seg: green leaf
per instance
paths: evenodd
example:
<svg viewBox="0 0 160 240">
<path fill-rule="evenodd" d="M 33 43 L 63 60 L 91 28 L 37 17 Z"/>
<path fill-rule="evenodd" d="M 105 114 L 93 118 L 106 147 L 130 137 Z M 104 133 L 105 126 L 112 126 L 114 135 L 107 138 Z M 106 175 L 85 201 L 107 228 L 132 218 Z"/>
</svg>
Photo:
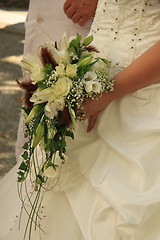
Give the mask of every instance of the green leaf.
<svg viewBox="0 0 160 240">
<path fill-rule="evenodd" d="M 63 153 L 62 155 L 62 151 L 59 151 L 59 156 L 64 162 L 65 159 Z"/>
<path fill-rule="evenodd" d="M 75 55 L 77 53 L 74 47 L 73 46 L 69 48 L 69 52 L 73 52 Z"/>
<path fill-rule="evenodd" d="M 25 130 L 24 133 L 24 137 L 27 138 L 29 134 L 28 130 Z"/>
<path fill-rule="evenodd" d="M 25 171 L 25 173 L 28 169 L 28 166 L 23 162 L 22 162 L 19 168 L 21 170 Z"/>
<path fill-rule="evenodd" d="M 27 115 L 29 115 L 29 114 L 31 110 L 31 109 L 24 107 L 22 107 L 22 108 Z"/>
<path fill-rule="evenodd" d="M 44 182 L 44 178 L 39 174 L 37 177 L 36 182 L 38 184 L 42 184 Z"/>
<path fill-rule="evenodd" d="M 44 122 L 44 143 L 47 144 L 49 139 L 48 138 L 48 130 L 49 132 L 47 124 Z"/>
<path fill-rule="evenodd" d="M 73 140 L 74 138 L 74 133 L 72 131 L 66 130 L 66 136 L 71 137 Z"/>
<path fill-rule="evenodd" d="M 76 39 L 74 39 L 70 42 L 69 47 L 69 52 L 73 52 L 78 55 L 79 55 L 81 51 L 81 47 L 80 43 L 82 38 L 82 36 L 77 33 L 77 35 Z"/>
<path fill-rule="evenodd" d="M 86 72 L 90 71 L 91 67 L 91 63 L 90 65 L 80 66 L 78 69 L 78 74 L 79 78 L 83 78 L 86 73 Z"/>
<path fill-rule="evenodd" d="M 93 36 L 91 36 L 93 35 L 89 36 L 83 41 L 82 46 L 88 46 L 93 40 Z"/>
<path fill-rule="evenodd" d="M 21 155 L 23 159 L 27 160 L 28 158 L 28 152 L 27 151 L 23 151 L 25 152 Z"/>
<path fill-rule="evenodd" d="M 77 40 L 80 44 L 81 39 L 82 41 L 82 36 L 81 35 L 77 33 Z"/>
<path fill-rule="evenodd" d="M 26 178 L 24 177 L 18 177 L 17 181 L 19 182 L 23 182 Z"/>
<path fill-rule="evenodd" d="M 77 37 L 70 42 L 69 47 L 69 48 L 74 47 L 80 47 L 80 43 L 82 38 L 82 36 L 77 33 Z"/>
<path fill-rule="evenodd" d="M 41 81 L 37 83 L 38 87 L 38 88 L 42 90 L 47 88 L 47 84 L 45 83 L 43 82 L 45 81 Z"/>
<path fill-rule="evenodd" d="M 24 175 L 25 173 L 21 171 L 17 172 L 17 174 L 23 177 L 24 177 Z"/>
<path fill-rule="evenodd" d="M 28 143 L 25 143 L 22 148 L 28 150 Z"/>
<path fill-rule="evenodd" d="M 62 138 L 60 142 L 61 148 L 62 149 L 66 147 L 66 142 L 64 138 Z"/>
</svg>

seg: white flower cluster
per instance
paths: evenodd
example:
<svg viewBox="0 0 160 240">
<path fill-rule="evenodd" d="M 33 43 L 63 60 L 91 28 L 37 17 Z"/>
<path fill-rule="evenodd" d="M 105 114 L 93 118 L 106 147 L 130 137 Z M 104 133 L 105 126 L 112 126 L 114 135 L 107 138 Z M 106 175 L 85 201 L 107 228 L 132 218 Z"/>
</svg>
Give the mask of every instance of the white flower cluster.
<svg viewBox="0 0 160 240">
<path fill-rule="evenodd" d="M 87 97 L 95 98 L 96 94 L 100 93 L 106 89 L 111 90 L 113 83 L 109 78 L 108 69 L 105 62 L 100 58 L 93 58 L 93 52 L 90 52 L 85 49 L 81 49 L 81 56 L 69 50 L 70 42 L 67 38 L 65 34 L 64 34 L 56 49 L 53 42 L 49 40 L 45 45 L 49 50 L 51 52 L 52 56 L 57 64 L 50 74 L 45 79 L 44 68 L 41 62 L 40 58 L 36 58 L 30 55 L 24 56 L 23 60 L 21 61 L 21 65 L 23 68 L 31 73 L 31 79 L 33 83 L 39 86 L 39 82 L 43 82 L 47 86 L 44 88 L 39 87 L 33 94 L 30 100 L 35 105 L 43 103 L 46 103 L 45 108 L 45 114 L 48 118 L 52 119 L 58 116 L 58 112 L 63 110 L 66 104 L 66 100 L 70 101 L 72 107 L 76 104 L 80 109 L 82 101 Z M 78 75 L 81 70 L 83 74 Z M 89 68 L 85 70 L 87 65 Z"/>
</svg>

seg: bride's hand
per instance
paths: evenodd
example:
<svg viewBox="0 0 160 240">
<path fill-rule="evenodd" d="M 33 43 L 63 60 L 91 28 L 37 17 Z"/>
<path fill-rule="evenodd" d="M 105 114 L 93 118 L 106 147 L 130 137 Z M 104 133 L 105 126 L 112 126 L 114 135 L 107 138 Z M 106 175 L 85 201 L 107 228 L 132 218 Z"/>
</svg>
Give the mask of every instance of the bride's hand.
<svg viewBox="0 0 160 240">
<path fill-rule="evenodd" d="M 111 96 L 110 98 L 110 93 L 103 92 L 101 96 L 98 93 L 97 97 L 98 98 L 93 100 L 90 98 L 86 99 L 82 104 L 83 108 L 79 110 L 75 107 L 74 108 L 75 113 L 78 118 L 79 116 L 81 120 L 85 120 L 88 119 L 88 125 L 87 132 L 90 132 L 93 128 L 97 119 L 99 113 L 105 109 L 112 100 L 114 100 Z M 66 122 L 68 127 L 72 124 L 71 118 L 67 107 L 66 109 L 66 106 L 62 113 L 62 118 L 60 119 L 64 122 Z"/>
<path fill-rule="evenodd" d="M 66 0 L 64 4 L 64 11 L 66 14 L 68 18 L 73 19 L 71 20 L 75 23 L 77 23 L 81 26 L 84 26 L 87 22 L 94 18 L 95 13 L 97 6 L 97 4 L 98 0 Z"/>
<path fill-rule="evenodd" d="M 97 95 L 98 99 L 97 100 L 87 99 L 87 100 L 83 102 L 83 109 L 78 112 L 77 111 L 77 115 L 79 114 L 80 115 L 84 113 L 86 114 L 80 119 L 84 120 L 89 119 L 88 127 L 87 132 L 90 132 L 93 128 L 97 119 L 99 113 L 105 109 L 108 105 L 111 102 L 107 96 L 107 93 L 104 92 L 102 95 L 103 96 Z"/>
</svg>

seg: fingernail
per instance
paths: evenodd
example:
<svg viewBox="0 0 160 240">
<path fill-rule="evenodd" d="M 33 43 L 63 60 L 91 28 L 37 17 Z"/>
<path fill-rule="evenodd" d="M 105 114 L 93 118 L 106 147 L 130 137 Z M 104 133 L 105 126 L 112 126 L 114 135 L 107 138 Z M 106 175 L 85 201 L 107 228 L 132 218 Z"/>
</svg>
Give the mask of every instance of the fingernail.
<svg viewBox="0 0 160 240">
<path fill-rule="evenodd" d="M 90 133 L 92 129 L 90 128 L 86 130 L 88 131 L 86 132 Z"/>
</svg>

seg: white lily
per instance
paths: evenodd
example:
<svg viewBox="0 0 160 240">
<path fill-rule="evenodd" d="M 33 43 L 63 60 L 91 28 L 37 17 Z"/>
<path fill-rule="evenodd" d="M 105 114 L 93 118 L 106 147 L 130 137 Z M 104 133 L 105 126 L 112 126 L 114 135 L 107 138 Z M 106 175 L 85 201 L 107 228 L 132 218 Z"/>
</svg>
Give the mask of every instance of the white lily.
<svg viewBox="0 0 160 240">
<path fill-rule="evenodd" d="M 31 96 L 30 101 L 35 103 L 36 104 L 42 103 L 45 102 L 50 101 L 50 100 L 54 94 L 54 88 L 50 87 L 52 88 L 48 88 L 40 91 L 38 89 L 37 91 L 33 93 L 32 98 Z"/>
<path fill-rule="evenodd" d="M 58 115 L 58 111 L 62 111 L 63 110 L 65 106 L 65 102 L 63 98 L 58 98 L 60 99 L 55 99 L 55 101 L 53 102 L 48 102 L 45 107 L 45 112 L 46 116 L 47 116 L 51 119 L 52 119 Z"/>
<path fill-rule="evenodd" d="M 55 103 L 56 107 L 56 108 L 58 111 L 62 111 L 63 110 L 65 106 L 65 102 L 64 98 L 60 98 L 56 99 L 54 103 Z"/>
<path fill-rule="evenodd" d="M 56 108 L 55 102 L 51 102 L 51 103 L 48 102 L 45 107 L 45 114 L 48 118 L 52 119 L 58 115 L 58 112 Z"/>
<path fill-rule="evenodd" d="M 69 42 L 66 36 L 66 34 L 64 34 L 61 39 L 57 50 L 54 46 L 54 42 L 53 42 L 50 40 L 48 40 L 48 42 L 46 44 L 49 48 L 50 49 L 55 60 L 58 65 L 61 63 L 69 63 L 70 61 L 70 57 L 68 52 Z"/>
<path fill-rule="evenodd" d="M 59 51 L 63 51 L 61 50 L 66 49 L 67 50 L 69 46 L 69 41 L 66 36 L 66 32 L 65 34 L 64 32 L 58 45 L 58 47 Z"/>
<path fill-rule="evenodd" d="M 35 66 L 43 67 L 42 66 L 41 62 L 39 58 L 31 55 L 32 54 L 26 54 L 28 55 L 24 55 L 23 60 L 22 58 L 20 65 L 19 63 L 20 67 L 21 67 L 25 70 L 29 72 L 33 72 L 32 71 Z"/>
</svg>

